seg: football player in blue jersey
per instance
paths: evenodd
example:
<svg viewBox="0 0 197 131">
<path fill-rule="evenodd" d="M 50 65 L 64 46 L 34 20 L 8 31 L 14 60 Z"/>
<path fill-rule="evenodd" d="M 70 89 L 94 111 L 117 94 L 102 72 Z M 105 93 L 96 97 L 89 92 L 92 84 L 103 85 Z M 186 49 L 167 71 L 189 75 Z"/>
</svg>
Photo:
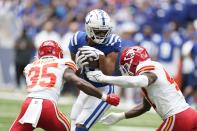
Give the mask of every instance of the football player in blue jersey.
<svg viewBox="0 0 197 131">
<path fill-rule="evenodd" d="M 86 73 L 93 70 L 101 70 L 104 74 L 109 75 L 113 75 L 115 68 L 116 60 L 119 52 L 121 48 L 121 42 L 120 37 L 116 35 L 111 33 L 112 31 L 112 23 L 109 15 L 105 11 L 98 9 L 90 11 L 87 15 L 85 19 L 85 32 L 81 31 L 76 32 L 73 36 L 70 41 L 69 48 L 72 58 L 76 63 L 80 71 L 79 73 L 82 78 L 90 82 L 99 89 L 104 92 L 109 93 L 114 92 L 114 85 L 96 83 L 88 80 Z M 78 97 L 75 103 L 72 108 L 71 116 L 72 122 L 73 127 L 71 128 L 76 130 L 74 131 L 88 131 L 104 113 L 110 106 L 110 105 L 103 101 L 99 99 L 95 99 L 93 96 L 89 96 L 82 92 L 80 92 Z"/>
</svg>

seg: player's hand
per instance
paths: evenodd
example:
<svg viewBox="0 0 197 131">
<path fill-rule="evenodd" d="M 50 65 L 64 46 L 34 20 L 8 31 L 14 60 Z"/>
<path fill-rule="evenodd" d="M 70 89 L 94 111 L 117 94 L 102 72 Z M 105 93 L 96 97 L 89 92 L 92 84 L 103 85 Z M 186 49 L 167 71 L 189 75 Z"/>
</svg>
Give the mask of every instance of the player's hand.
<svg viewBox="0 0 197 131">
<path fill-rule="evenodd" d="M 102 96 L 101 100 L 102 98 L 102 100 L 107 102 L 108 104 L 116 106 L 118 105 L 120 101 L 120 97 L 118 95 L 114 94 L 107 94 L 103 93 Z"/>
<path fill-rule="evenodd" d="M 99 59 L 99 55 L 103 55 L 105 54 L 101 51 L 93 47 L 87 46 L 83 46 L 83 47 L 79 49 L 82 53 L 83 54 L 87 57 L 90 58 L 91 56 L 94 60 L 98 60 Z"/>
<path fill-rule="evenodd" d="M 111 125 L 116 123 L 123 119 L 125 119 L 125 113 L 124 112 L 120 113 L 116 113 L 112 112 L 113 113 L 110 113 L 107 115 L 101 118 L 100 122 L 106 125 Z"/>
<path fill-rule="evenodd" d="M 75 59 L 76 64 L 78 68 L 83 69 L 83 67 L 89 64 L 87 61 L 87 56 L 86 56 L 82 54 L 81 55 L 79 50 L 76 54 Z"/>
<path fill-rule="evenodd" d="M 90 71 L 86 73 L 87 76 L 89 80 L 90 80 L 94 82 L 102 82 L 100 83 L 104 82 L 105 77 L 106 77 L 101 71 L 97 70 L 98 71 Z"/>
<path fill-rule="evenodd" d="M 120 97 L 118 95 L 114 94 L 108 94 L 107 97 L 106 102 L 111 105 L 116 106 L 118 105 L 120 101 Z"/>
</svg>

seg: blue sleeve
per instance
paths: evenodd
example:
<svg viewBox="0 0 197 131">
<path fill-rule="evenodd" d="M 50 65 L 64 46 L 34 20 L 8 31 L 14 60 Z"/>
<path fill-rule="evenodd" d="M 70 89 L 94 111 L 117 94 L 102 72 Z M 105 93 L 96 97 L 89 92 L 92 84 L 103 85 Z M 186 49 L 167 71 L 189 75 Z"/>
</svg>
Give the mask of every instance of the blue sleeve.
<svg viewBox="0 0 197 131">
<path fill-rule="evenodd" d="M 119 41 L 115 43 L 113 48 L 114 52 L 120 52 L 121 50 L 121 41 Z"/>
<path fill-rule="evenodd" d="M 120 52 L 121 50 L 121 40 L 119 36 L 116 36 L 114 46 L 113 44 L 113 49 L 112 47 L 113 52 Z"/>
<path fill-rule="evenodd" d="M 69 50 L 71 54 L 76 54 L 78 50 L 77 47 L 77 38 L 78 32 L 76 32 L 71 38 L 69 44 Z"/>
</svg>

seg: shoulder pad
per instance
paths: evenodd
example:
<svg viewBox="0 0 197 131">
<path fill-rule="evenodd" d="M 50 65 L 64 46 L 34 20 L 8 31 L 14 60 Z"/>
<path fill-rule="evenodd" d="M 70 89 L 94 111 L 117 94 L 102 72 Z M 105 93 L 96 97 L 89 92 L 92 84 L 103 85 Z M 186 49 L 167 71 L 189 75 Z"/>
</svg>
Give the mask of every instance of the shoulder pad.
<svg viewBox="0 0 197 131">
<path fill-rule="evenodd" d="M 156 67 L 153 61 L 146 61 L 141 63 L 137 66 L 136 70 L 136 74 L 138 75 L 144 72 L 146 72 L 150 71 L 155 70 Z"/>
<path fill-rule="evenodd" d="M 68 66 L 70 68 L 74 71 L 76 72 L 78 70 L 76 65 L 73 60 L 69 59 L 70 58 L 67 58 L 63 59 L 59 59 L 59 64 Z"/>
<path fill-rule="evenodd" d="M 121 42 L 121 40 L 119 36 L 115 34 L 112 34 L 109 38 L 106 44 L 108 46 L 113 46 L 115 43 L 120 42 Z"/>
</svg>

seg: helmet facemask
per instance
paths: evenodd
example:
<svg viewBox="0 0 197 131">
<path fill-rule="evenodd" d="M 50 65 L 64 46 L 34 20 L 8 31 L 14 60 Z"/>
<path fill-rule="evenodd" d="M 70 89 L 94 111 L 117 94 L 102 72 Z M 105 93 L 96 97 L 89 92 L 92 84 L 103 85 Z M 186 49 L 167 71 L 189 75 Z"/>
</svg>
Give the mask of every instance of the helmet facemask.
<svg viewBox="0 0 197 131">
<path fill-rule="evenodd" d="M 88 38 L 89 36 L 92 40 L 93 41 L 98 44 L 102 44 L 104 41 L 111 33 L 112 28 L 111 27 L 107 28 L 104 28 L 100 29 L 102 28 L 87 27 L 86 26 L 86 31 L 87 29 L 89 33 Z"/>
<path fill-rule="evenodd" d="M 136 65 L 125 63 L 124 65 L 120 65 L 120 71 L 122 75 L 126 76 L 131 75 L 129 76 L 134 76 L 135 74 L 136 69 L 137 65 Z"/>
<path fill-rule="evenodd" d="M 111 35 L 111 29 L 102 29 L 104 30 L 100 29 L 92 28 L 93 36 L 91 39 L 95 42 L 99 44 L 101 44 L 103 41 L 104 43 L 104 41 L 109 35 L 110 33 Z"/>
</svg>

